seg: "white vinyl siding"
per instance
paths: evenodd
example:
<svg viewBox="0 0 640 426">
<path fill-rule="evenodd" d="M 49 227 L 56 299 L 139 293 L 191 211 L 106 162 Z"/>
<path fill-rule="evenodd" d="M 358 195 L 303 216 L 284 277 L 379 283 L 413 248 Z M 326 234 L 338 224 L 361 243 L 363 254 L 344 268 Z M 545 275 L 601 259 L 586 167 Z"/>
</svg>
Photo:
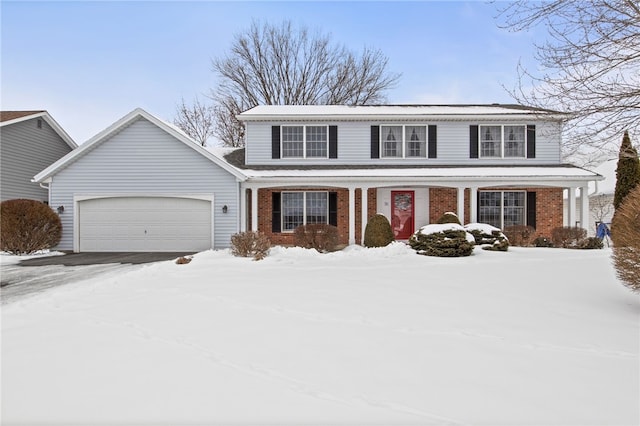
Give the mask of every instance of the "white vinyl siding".
<svg viewBox="0 0 640 426">
<path fill-rule="evenodd" d="M 64 206 L 65 210 L 61 217 L 63 224 L 63 235 L 58 250 L 74 250 L 73 220 L 74 216 L 74 196 L 98 196 L 102 194 L 134 196 L 171 195 L 189 194 L 213 197 L 215 203 L 213 207 L 214 248 L 229 248 L 231 235 L 238 230 L 238 184 L 234 176 L 145 119 L 140 118 L 57 173 L 51 184 L 51 203 L 53 207 Z M 228 206 L 228 213 L 221 212 L 224 205 Z"/>
<path fill-rule="evenodd" d="M 398 124 L 393 122 L 343 121 L 334 120 L 320 123 L 337 126 L 338 142 L 338 154 L 336 159 L 325 159 L 305 158 L 303 165 L 319 165 L 323 164 L 340 165 L 362 165 L 385 164 L 417 165 L 421 164 L 438 165 L 489 165 L 493 164 L 538 165 L 561 164 L 560 137 L 560 124 L 551 122 L 532 121 L 536 126 L 536 158 L 485 158 L 469 159 L 470 125 L 491 125 L 510 125 L 509 121 L 488 119 L 484 123 L 477 118 L 473 120 L 449 121 L 428 120 L 429 125 L 437 125 L 437 158 L 416 157 L 412 158 L 389 158 L 371 159 L 371 125 L 392 126 Z M 272 159 L 271 129 L 272 125 L 284 125 L 280 122 L 270 121 L 266 122 L 246 122 L 247 130 L 246 159 L 248 165 L 290 165 L 301 164 L 299 159 Z M 425 120 L 419 122 L 403 124 L 406 126 L 424 125 Z M 523 121 L 519 120 L 512 125 L 521 125 Z"/>
<path fill-rule="evenodd" d="M 31 182 L 34 176 L 71 151 L 72 149 L 43 118 L 39 117 L 0 127 L 0 196 L 2 201 L 10 199 L 23 198 L 41 201 L 48 201 L 48 193 L 47 189 L 40 187 L 38 183 Z M 38 127 L 38 119 L 41 123 L 41 127 Z"/>
</svg>

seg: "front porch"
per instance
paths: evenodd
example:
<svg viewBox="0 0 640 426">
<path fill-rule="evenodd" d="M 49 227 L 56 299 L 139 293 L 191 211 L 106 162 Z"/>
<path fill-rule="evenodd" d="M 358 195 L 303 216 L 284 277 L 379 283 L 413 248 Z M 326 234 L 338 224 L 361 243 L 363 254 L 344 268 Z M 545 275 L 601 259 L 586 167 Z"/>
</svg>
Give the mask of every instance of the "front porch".
<svg viewBox="0 0 640 426">
<path fill-rule="evenodd" d="M 436 222 L 444 212 L 453 211 L 466 223 L 479 222 L 491 217 L 494 222 L 498 214 L 502 224 L 513 223 L 534 226 L 537 235 L 550 236 L 552 228 L 563 226 L 563 191 L 567 186 L 506 185 L 502 182 L 482 186 L 468 185 L 446 186 L 442 184 L 384 185 L 346 185 L 335 182 L 331 185 L 287 185 L 283 182 L 267 184 L 245 184 L 241 198 L 241 230 L 263 231 L 275 245 L 293 245 L 293 227 L 297 222 L 291 219 L 290 214 L 283 211 L 283 194 L 287 194 L 284 202 L 288 203 L 289 194 L 300 193 L 326 193 L 326 214 L 314 217 L 309 221 L 329 223 L 338 227 L 340 244 L 362 244 L 367 220 L 377 213 L 384 214 L 393 226 L 399 240 L 407 239 L 414 231 L 425 225 Z M 580 195 L 579 217 L 574 209 L 567 214 L 574 219 L 568 223 L 588 223 L 588 197 Z M 300 211 L 295 214 L 299 222 L 304 224 L 308 215 L 301 204 Z M 581 194 L 586 194 L 586 185 L 581 187 Z M 520 205 L 506 206 L 516 200 Z M 303 204 L 307 196 L 298 196 Z M 489 205 L 493 202 L 501 203 L 497 206 Z M 403 206 L 398 207 L 398 199 Z"/>
</svg>

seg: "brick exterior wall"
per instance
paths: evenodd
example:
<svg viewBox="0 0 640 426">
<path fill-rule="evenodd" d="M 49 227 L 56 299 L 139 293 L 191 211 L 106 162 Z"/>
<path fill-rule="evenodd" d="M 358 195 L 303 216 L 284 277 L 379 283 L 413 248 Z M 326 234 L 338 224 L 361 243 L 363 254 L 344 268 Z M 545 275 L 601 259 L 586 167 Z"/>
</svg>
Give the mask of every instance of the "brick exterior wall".
<svg viewBox="0 0 640 426">
<path fill-rule="evenodd" d="M 258 189 L 258 230 L 266 235 L 270 240 L 273 245 L 277 245 L 290 246 L 294 244 L 294 237 L 293 232 L 288 232 L 272 233 L 272 192 L 303 191 L 311 191 L 310 189 L 300 188 L 288 188 L 285 190 L 278 188 Z M 325 191 L 337 193 L 338 214 L 337 221 L 337 225 L 339 236 L 339 243 L 344 245 L 348 244 L 349 210 L 349 195 L 347 189 L 327 188 L 313 188 L 313 191 Z"/>
<path fill-rule="evenodd" d="M 478 190 L 492 190 L 519 191 L 536 192 L 536 235 L 550 237 L 552 228 L 563 226 L 563 188 L 481 188 Z M 258 193 L 258 229 L 269 237 L 273 245 L 293 245 L 294 240 L 292 232 L 273 233 L 271 225 L 272 211 L 272 193 L 284 191 L 279 189 L 260 189 Z M 433 187 L 429 189 L 429 223 L 434 223 L 447 211 L 457 212 L 457 189 Z M 338 212 L 338 228 L 340 244 L 348 244 L 349 216 L 349 190 L 344 188 L 314 188 L 313 191 L 322 191 L 337 192 Z M 362 240 L 362 204 L 361 189 L 356 189 L 355 194 L 355 239 L 358 244 Z M 377 213 L 377 192 L 376 188 L 370 188 L 368 192 L 367 209 L 367 217 L 370 218 Z M 465 213 L 464 223 L 470 223 L 470 190 L 466 188 L 464 197 L 465 201 Z M 309 189 L 301 188 L 287 188 L 286 191 L 309 191 Z"/>
</svg>

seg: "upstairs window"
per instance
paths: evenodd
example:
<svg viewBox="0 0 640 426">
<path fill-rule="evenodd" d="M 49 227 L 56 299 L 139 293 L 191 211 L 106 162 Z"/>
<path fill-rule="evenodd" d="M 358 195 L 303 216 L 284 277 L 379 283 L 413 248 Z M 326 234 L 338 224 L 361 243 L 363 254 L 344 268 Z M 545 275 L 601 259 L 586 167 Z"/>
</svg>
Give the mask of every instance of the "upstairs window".
<svg viewBox="0 0 640 426">
<path fill-rule="evenodd" d="M 381 158 L 425 158 L 427 155 L 427 126 L 380 126 L 381 150 Z"/>
<path fill-rule="evenodd" d="M 526 137 L 526 127 L 523 125 L 493 125 L 491 126 L 479 126 L 480 144 L 480 158 L 525 158 Z"/>
<path fill-rule="evenodd" d="M 328 126 L 281 126 L 282 158 L 328 158 Z"/>
</svg>

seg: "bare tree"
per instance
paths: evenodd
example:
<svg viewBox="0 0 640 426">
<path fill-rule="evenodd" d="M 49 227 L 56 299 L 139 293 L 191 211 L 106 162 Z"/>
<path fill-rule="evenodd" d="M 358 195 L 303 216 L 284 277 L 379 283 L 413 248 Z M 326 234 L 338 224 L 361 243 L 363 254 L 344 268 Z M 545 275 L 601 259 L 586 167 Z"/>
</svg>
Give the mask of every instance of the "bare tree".
<svg viewBox="0 0 640 426">
<path fill-rule="evenodd" d="M 523 31 L 542 25 L 547 28 L 549 37 L 546 42 L 536 45 L 536 57 L 542 69 L 533 71 L 525 69 L 519 64 L 519 85 L 510 93 L 519 103 L 567 112 L 565 155 L 587 155 L 594 151 L 615 152 L 616 142 L 625 129 L 637 137 L 640 135 L 640 7 L 637 0 L 557 0 L 538 2 L 518 0 L 504 6 L 500 11 L 501 25 L 513 31 Z"/>
<path fill-rule="evenodd" d="M 216 102 L 216 134 L 226 145 L 237 146 L 244 143 L 240 138 L 243 134 L 240 123 L 235 119 L 235 115 L 256 105 L 306 105 L 335 104 L 358 105 L 379 103 L 385 100 L 385 91 L 394 86 L 400 75 L 387 72 L 388 59 L 378 50 L 366 48 L 359 54 L 349 51 L 346 47 L 332 43 L 330 36 L 317 33 L 313 34 L 305 27 L 295 29 L 290 21 L 285 21 L 279 26 L 254 22 L 246 32 L 237 34 L 226 57 L 212 60 L 213 70 L 220 76 L 221 84 L 211 95 Z"/>
<path fill-rule="evenodd" d="M 192 105 L 186 105 L 184 98 L 177 107 L 177 114 L 174 120 L 174 124 L 182 130 L 189 136 L 203 146 L 206 146 L 208 141 L 214 134 L 215 112 L 213 106 L 204 104 L 196 97 Z"/>
</svg>

